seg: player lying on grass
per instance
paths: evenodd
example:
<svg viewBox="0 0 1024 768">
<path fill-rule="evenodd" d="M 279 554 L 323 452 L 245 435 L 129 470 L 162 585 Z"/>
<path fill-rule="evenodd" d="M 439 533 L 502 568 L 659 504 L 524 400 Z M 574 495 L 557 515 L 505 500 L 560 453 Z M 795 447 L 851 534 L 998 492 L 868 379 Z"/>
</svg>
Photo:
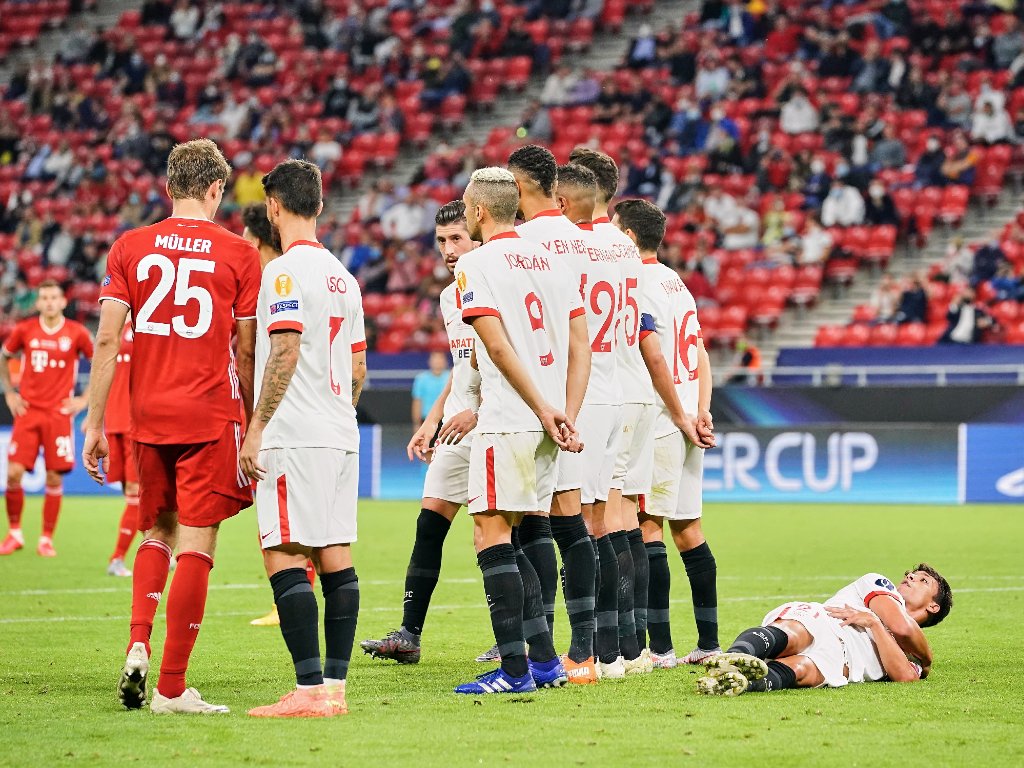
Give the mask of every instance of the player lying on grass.
<svg viewBox="0 0 1024 768">
<path fill-rule="evenodd" d="M 923 562 L 908 572 L 897 586 L 879 573 L 869 573 L 843 588 L 824 603 L 788 602 L 765 616 L 762 626 L 743 631 L 727 652 L 705 661 L 708 674 L 697 681 L 698 691 L 703 694 L 733 696 L 747 692 L 770 691 L 801 687 L 841 687 L 851 683 L 880 681 L 911 682 L 928 676 L 933 656 L 921 629 L 940 623 L 949 613 L 953 600 L 949 583 L 933 568 Z"/>
</svg>

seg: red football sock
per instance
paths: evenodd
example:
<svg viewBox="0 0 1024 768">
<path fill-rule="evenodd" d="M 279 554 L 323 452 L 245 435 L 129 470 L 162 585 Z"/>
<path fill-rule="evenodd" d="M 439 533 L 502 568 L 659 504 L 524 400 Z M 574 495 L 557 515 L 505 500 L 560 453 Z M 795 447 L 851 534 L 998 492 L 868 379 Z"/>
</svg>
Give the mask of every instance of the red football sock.
<svg viewBox="0 0 1024 768">
<path fill-rule="evenodd" d="M 315 568 L 311 560 L 307 560 L 306 567 L 306 574 L 311 586 L 315 585 L 316 579 L 316 573 Z"/>
<path fill-rule="evenodd" d="M 62 487 L 53 487 L 47 486 L 45 490 L 43 509 L 42 537 L 52 538 L 57 522 L 60 513 L 63 493 Z"/>
<path fill-rule="evenodd" d="M 125 496 L 125 508 L 119 524 L 119 532 L 114 552 L 110 560 L 124 558 L 135 536 L 138 524 L 139 497 L 135 496 Z"/>
<path fill-rule="evenodd" d="M 10 528 L 16 529 L 20 527 L 25 497 L 23 488 L 19 485 L 17 486 L 9 486 L 5 491 L 6 510 Z"/>
<path fill-rule="evenodd" d="M 164 542 L 150 538 L 141 544 L 136 555 L 132 579 L 133 589 L 130 636 L 128 650 L 137 642 L 144 643 L 148 654 L 155 615 L 168 578 L 171 550 Z"/>
<path fill-rule="evenodd" d="M 179 553 L 167 606 L 167 634 L 160 671 L 158 686 L 161 695 L 171 698 L 179 697 L 185 690 L 185 679 L 189 658 L 195 644 L 204 614 L 210 573 L 214 562 L 207 554 L 191 551 Z"/>
</svg>

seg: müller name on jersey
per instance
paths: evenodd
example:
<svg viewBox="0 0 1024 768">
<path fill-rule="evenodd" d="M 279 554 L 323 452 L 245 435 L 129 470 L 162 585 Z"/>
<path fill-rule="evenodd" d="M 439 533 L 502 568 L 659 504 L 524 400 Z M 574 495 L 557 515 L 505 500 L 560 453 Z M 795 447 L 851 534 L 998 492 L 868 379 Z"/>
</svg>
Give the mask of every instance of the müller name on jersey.
<svg viewBox="0 0 1024 768">
<path fill-rule="evenodd" d="M 185 237 L 181 237 L 176 234 L 170 235 L 157 235 L 155 238 L 155 247 L 162 249 L 174 251 L 184 251 L 198 253 L 211 253 L 212 241 L 207 239 Z"/>
</svg>

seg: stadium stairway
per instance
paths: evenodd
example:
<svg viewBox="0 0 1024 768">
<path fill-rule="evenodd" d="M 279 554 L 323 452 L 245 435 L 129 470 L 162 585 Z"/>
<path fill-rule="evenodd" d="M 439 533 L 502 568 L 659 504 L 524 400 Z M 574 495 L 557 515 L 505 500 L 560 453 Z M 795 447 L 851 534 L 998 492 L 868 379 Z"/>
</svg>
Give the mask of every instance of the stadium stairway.
<svg viewBox="0 0 1024 768">
<path fill-rule="evenodd" d="M 791 312 L 784 313 L 775 331 L 757 340 L 765 367 L 773 365 L 782 347 L 813 347 L 818 328 L 823 325 L 844 325 L 852 321 L 855 306 L 870 303 L 872 294 L 881 276 L 861 269 L 852 285 L 837 295 L 828 287 L 824 288 L 818 304 L 802 314 Z M 898 278 L 907 277 L 917 272 L 926 272 L 933 264 L 943 259 L 950 240 L 959 235 L 967 242 L 982 240 L 994 230 L 1001 229 L 1020 208 L 1020 196 L 1010 187 L 1006 187 L 992 208 L 979 200 L 972 203 L 959 227 L 947 227 L 937 223 L 926 245 L 920 249 L 909 243 L 899 243 L 886 271 Z M 729 363 L 732 355 L 724 354 L 719 358 L 713 358 L 716 363 Z"/>
<path fill-rule="evenodd" d="M 699 10 L 699 0 L 656 0 L 651 13 L 628 14 L 621 30 L 616 33 L 597 31 L 590 49 L 576 53 L 566 50 L 562 60 L 571 64 L 576 70 L 589 69 L 601 70 L 614 68 L 628 53 L 630 44 L 642 24 L 650 24 L 656 31 L 669 23 L 680 25 L 687 14 Z M 546 76 L 533 77 L 521 92 L 512 91 L 504 92 L 491 111 L 473 110 L 471 91 L 465 121 L 460 133 L 450 137 L 452 143 L 483 142 L 493 128 L 517 124 L 525 108 L 539 97 Z M 361 194 L 380 177 L 393 178 L 398 185 L 409 181 L 423 162 L 426 152 L 407 145 L 400 153 L 393 168 L 385 171 L 367 173 L 359 187 L 347 190 L 342 194 L 335 193 L 333 202 L 328 200 L 328 213 L 335 215 L 339 221 L 347 221 Z M 439 142 L 441 137 L 435 134 L 431 142 Z"/>
</svg>

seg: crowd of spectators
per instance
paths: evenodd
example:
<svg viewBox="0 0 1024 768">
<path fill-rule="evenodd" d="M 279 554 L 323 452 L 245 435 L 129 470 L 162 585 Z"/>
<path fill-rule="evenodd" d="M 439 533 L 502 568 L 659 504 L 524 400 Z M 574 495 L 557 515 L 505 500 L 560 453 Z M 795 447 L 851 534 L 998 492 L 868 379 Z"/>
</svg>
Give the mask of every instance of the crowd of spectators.
<svg viewBox="0 0 1024 768">
<path fill-rule="evenodd" d="M 643 24 L 614 72 L 575 67 L 561 52 L 574 41 L 567 31 L 605 18 L 611 0 L 539 2 L 444 1 L 232 3 L 149 0 L 131 23 L 111 32 L 80 24 L 64 38 L 56 62 L 25 61 L 15 69 L 0 118 L 0 237 L 12 238 L 0 284 L 0 301 L 24 307 L 31 280 L 54 269 L 84 280 L 100 273 L 106 243 L 121 230 L 164 215 L 159 172 L 173 141 L 198 132 L 222 141 L 236 170 L 225 214 L 262 197 L 260 177 L 278 158 L 305 155 L 319 164 L 328 180 L 361 180 L 349 164 L 364 138 L 394 135 L 412 142 L 422 118 L 457 128 L 461 109 L 494 91 L 495 63 L 526 58 L 529 72 L 546 74 L 537 99 L 525 108 L 519 125 L 493 131 L 483 142 L 433 141 L 414 179 L 400 186 L 386 178 L 365 183 L 350 221 L 325 220 L 322 237 L 360 279 L 371 298 L 381 349 L 428 347 L 443 342 L 434 299 L 445 278 L 431 249 L 432 214 L 438 204 L 459 195 L 474 167 L 499 162 L 522 141 L 546 142 L 562 161 L 576 143 L 601 147 L 620 161 L 623 195 L 650 197 L 670 214 L 664 258 L 681 272 L 704 307 L 749 305 L 751 319 L 761 298 L 735 290 L 750 270 L 783 278 L 785 302 L 797 303 L 801 279 L 852 279 L 858 260 L 886 264 L 898 233 L 925 240 L 935 217 L 955 224 L 966 210 L 968 188 L 995 196 L 1024 140 L 1024 32 L 1017 16 L 982 2 L 878 0 L 868 3 L 705 0 L 698 12 L 660 29 Z"/>
</svg>

